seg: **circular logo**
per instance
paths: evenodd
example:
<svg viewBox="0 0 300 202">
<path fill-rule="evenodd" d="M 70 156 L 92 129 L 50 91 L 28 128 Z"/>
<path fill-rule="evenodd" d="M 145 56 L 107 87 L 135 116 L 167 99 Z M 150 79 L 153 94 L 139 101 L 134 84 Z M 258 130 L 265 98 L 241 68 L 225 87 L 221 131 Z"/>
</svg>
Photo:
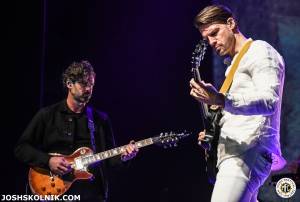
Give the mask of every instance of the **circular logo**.
<svg viewBox="0 0 300 202">
<path fill-rule="evenodd" d="M 294 181 L 292 179 L 288 178 L 283 178 L 279 180 L 276 185 L 276 191 L 279 196 L 283 198 L 289 198 L 293 196 L 295 194 L 296 190 L 296 185 Z"/>
</svg>

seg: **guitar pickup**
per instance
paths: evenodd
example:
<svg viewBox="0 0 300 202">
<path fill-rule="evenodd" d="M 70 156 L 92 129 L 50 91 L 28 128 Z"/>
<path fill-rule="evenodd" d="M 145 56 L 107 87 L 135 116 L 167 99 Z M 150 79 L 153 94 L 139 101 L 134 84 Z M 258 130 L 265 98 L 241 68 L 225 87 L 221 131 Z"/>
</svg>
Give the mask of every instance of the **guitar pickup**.
<svg viewBox="0 0 300 202">
<path fill-rule="evenodd" d="M 78 170 L 86 170 L 86 169 L 83 163 L 82 164 L 82 159 L 80 158 L 75 158 L 74 161 L 74 166 L 75 168 L 73 169 Z"/>
</svg>

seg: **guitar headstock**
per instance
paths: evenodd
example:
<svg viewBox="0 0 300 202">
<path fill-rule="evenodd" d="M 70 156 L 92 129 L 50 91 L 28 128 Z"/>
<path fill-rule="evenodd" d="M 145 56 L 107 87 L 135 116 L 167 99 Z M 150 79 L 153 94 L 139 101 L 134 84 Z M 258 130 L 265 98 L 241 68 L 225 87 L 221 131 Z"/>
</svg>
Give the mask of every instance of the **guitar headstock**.
<svg viewBox="0 0 300 202">
<path fill-rule="evenodd" d="M 184 131 L 184 132 L 179 133 L 171 132 L 165 132 L 160 134 L 159 136 L 152 138 L 153 142 L 158 145 L 162 145 L 165 148 L 172 147 L 176 147 L 179 140 L 186 137 L 190 135 L 190 133 L 188 133 Z"/>
<path fill-rule="evenodd" d="M 203 59 L 208 46 L 207 41 L 203 40 L 199 40 L 201 41 L 196 45 L 195 49 L 192 54 L 191 66 L 192 66 L 191 72 L 192 72 L 194 80 L 197 82 L 199 82 L 201 81 L 200 70 L 200 66 L 201 62 Z"/>
<path fill-rule="evenodd" d="M 192 68 L 199 68 L 202 60 L 203 60 L 205 53 L 207 49 L 208 44 L 206 40 L 200 40 L 200 42 L 196 45 L 195 49 L 192 54 L 192 61 L 191 59 Z"/>
</svg>

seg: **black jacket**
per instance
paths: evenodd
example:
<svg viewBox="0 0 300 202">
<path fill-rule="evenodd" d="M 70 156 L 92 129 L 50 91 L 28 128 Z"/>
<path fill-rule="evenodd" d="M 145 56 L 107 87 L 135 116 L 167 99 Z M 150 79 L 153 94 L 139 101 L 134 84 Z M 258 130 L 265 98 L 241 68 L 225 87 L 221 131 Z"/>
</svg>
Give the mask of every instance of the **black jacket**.
<svg viewBox="0 0 300 202">
<path fill-rule="evenodd" d="M 58 153 L 68 155 L 74 152 L 77 148 L 85 146 L 92 149 L 90 135 L 87 123 L 87 117 L 85 111 L 79 115 L 74 113 L 66 106 L 66 99 L 60 102 L 48 107 L 43 108 L 36 114 L 27 127 L 17 143 L 15 150 L 15 156 L 21 161 L 30 166 L 37 167 L 48 168 L 48 162 L 50 157 L 48 153 Z M 95 133 L 96 153 L 104 151 L 115 147 L 114 139 L 110 122 L 108 117 L 105 113 L 97 111 L 93 108 L 93 117 L 95 125 Z M 116 164 L 120 164 L 120 157 L 115 157 L 101 162 L 100 166 L 91 170 L 91 171 L 95 176 L 95 182 L 88 184 L 91 186 L 98 186 L 94 190 L 98 190 L 101 195 L 106 198 L 108 183 L 107 174 L 108 167 Z M 82 187 L 79 188 L 85 193 Z M 85 184 L 85 189 L 88 189 Z M 99 189 L 99 184 L 101 188 Z"/>
</svg>

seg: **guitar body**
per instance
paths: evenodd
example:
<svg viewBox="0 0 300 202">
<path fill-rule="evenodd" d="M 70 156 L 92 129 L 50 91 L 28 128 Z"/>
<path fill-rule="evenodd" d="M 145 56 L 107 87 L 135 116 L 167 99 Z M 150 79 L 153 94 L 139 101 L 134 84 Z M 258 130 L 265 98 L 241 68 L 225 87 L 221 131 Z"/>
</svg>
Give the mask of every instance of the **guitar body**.
<svg viewBox="0 0 300 202">
<path fill-rule="evenodd" d="M 91 179 L 94 175 L 84 170 L 77 170 L 73 167 L 72 171 L 62 176 L 56 175 L 49 170 L 35 167 L 36 168 L 30 168 L 28 176 L 29 182 L 30 187 L 33 194 L 45 196 L 48 195 L 57 195 L 59 196 L 65 193 L 69 189 L 73 182 L 79 179 Z M 81 147 L 71 154 L 67 156 L 58 154 L 52 156 L 63 156 L 70 164 L 74 165 L 74 159 L 79 156 L 93 154 L 92 149 L 85 147 Z"/>
<path fill-rule="evenodd" d="M 127 144 L 123 146 L 111 149 L 95 154 L 93 152 L 90 148 L 82 147 L 78 149 L 70 155 L 66 155 L 56 154 L 50 153 L 51 156 L 61 156 L 65 158 L 71 165 L 72 171 L 62 176 L 56 175 L 50 172 L 50 170 L 34 167 L 36 168 L 30 168 L 28 176 L 29 183 L 31 190 L 33 194 L 42 196 L 53 195 L 59 196 L 65 193 L 71 186 L 74 181 L 79 180 L 85 180 L 93 178 L 93 174 L 87 172 L 89 165 L 93 165 L 104 160 L 120 155 L 126 151 Z M 161 133 L 160 135 L 135 142 L 136 148 L 141 148 L 150 145 L 155 144 L 164 146 L 164 148 L 176 146 L 179 139 L 186 137 L 191 134 L 185 132 L 179 133 L 169 132 L 171 133 Z"/>
<path fill-rule="evenodd" d="M 222 115 L 220 109 L 214 110 L 209 109 L 209 113 L 210 115 L 206 118 L 205 122 L 206 135 L 212 137 L 205 143 L 210 145 L 205 149 L 205 157 L 207 165 L 206 164 L 206 169 L 208 177 L 208 181 L 212 184 L 214 184 L 216 180 L 216 175 L 218 171 L 217 166 L 216 168 L 217 162 L 217 150 L 220 133 L 220 126 L 218 125 Z"/>
</svg>

